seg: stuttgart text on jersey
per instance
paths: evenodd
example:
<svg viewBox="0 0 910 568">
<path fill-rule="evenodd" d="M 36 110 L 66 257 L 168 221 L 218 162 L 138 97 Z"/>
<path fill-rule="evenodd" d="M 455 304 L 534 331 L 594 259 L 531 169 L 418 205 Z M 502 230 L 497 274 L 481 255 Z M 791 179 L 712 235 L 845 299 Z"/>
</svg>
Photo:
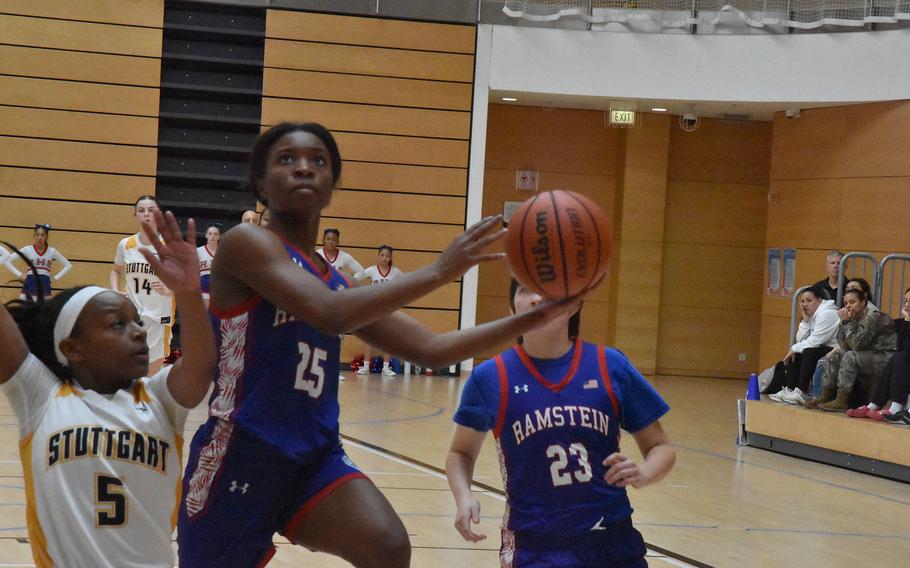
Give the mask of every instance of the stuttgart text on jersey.
<svg viewBox="0 0 910 568">
<path fill-rule="evenodd" d="M 128 274 L 150 274 L 154 275 L 156 273 L 154 271 L 148 263 L 140 262 L 130 262 L 125 265 L 125 269 Z"/>
<path fill-rule="evenodd" d="M 98 426 L 78 426 L 63 429 L 48 436 L 46 465 L 48 469 L 58 464 L 89 457 L 98 457 L 142 464 L 162 474 L 167 474 L 167 464 L 170 445 L 168 441 L 152 435 L 131 430 L 113 430 Z"/>
<path fill-rule="evenodd" d="M 513 422 L 512 429 L 515 436 L 516 445 L 520 445 L 527 438 L 540 431 L 567 426 L 572 427 L 578 426 L 592 429 L 605 435 L 609 433 L 609 418 L 605 413 L 598 409 L 585 406 L 569 405 L 545 407 L 543 410 L 535 409 L 533 413 L 526 413 L 523 420 L 519 419 Z"/>
</svg>

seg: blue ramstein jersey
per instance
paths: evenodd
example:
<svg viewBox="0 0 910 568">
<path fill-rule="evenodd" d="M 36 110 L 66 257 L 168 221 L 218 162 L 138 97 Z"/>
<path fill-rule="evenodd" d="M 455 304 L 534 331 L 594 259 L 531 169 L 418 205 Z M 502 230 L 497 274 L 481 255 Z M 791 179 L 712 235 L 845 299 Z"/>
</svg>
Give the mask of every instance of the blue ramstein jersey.
<svg viewBox="0 0 910 568">
<path fill-rule="evenodd" d="M 577 341 L 566 376 L 544 378 L 527 355 L 519 346 L 494 359 L 500 381 L 499 419 L 494 429 L 502 473 L 508 498 L 503 527 L 507 531 L 536 533 L 547 536 L 576 534 L 590 531 L 628 517 L 632 510 L 625 490 L 606 483 L 603 478 L 606 470 L 602 460 L 619 450 L 620 424 L 620 409 L 607 367 L 604 347 Z"/>
<path fill-rule="evenodd" d="M 340 340 L 339 335 L 325 335 L 303 321 L 299 321 L 260 296 L 256 294 L 240 306 L 228 312 L 212 308 L 219 358 L 214 391 L 209 404 L 210 416 L 234 422 L 251 434 L 274 446 L 296 461 L 308 462 L 338 444 L 338 391 Z M 348 281 L 332 267 L 323 275 L 322 267 L 292 246 L 284 244 L 289 256 L 299 267 L 321 279 L 333 291 L 349 287 Z"/>
</svg>

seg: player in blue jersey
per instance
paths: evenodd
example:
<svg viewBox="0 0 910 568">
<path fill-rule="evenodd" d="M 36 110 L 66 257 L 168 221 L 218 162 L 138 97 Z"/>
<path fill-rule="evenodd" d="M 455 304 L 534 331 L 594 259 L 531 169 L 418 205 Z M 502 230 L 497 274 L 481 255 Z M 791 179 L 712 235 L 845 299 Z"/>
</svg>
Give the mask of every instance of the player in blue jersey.
<svg viewBox="0 0 910 568">
<path fill-rule="evenodd" d="M 347 279 L 315 252 L 321 212 L 328 204 L 341 171 L 341 158 L 333 136 L 319 124 L 282 123 L 261 134 L 250 155 L 250 183 L 257 196 L 272 212 L 268 228 L 243 223 L 224 234 L 211 273 L 210 309 L 214 316 L 220 359 L 210 404 L 210 417 L 193 438 L 185 479 L 178 529 L 180 568 L 262 566 L 274 555 L 273 535 L 280 532 L 295 544 L 341 557 L 358 567 L 396 568 L 410 565 L 410 546 L 405 528 L 383 495 L 349 460 L 340 444 L 338 419 L 339 333 L 352 332 L 378 349 L 430 367 L 443 367 L 576 308 L 579 300 L 548 302 L 520 314 L 457 332 L 436 334 L 397 310 L 458 277 L 479 262 L 501 258 L 501 253 L 485 253 L 485 247 L 503 236 L 498 217 L 487 218 L 457 237 L 432 264 L 382 285 L 351 288 Z"/>
<path fill-rule="evenodd" d="M 644 541 L 631 522 L 632 511 L 625 487 L 640 488 L 663 479 L 675 462 L 675 452 L 658 419 L 670 408 L 620 351 L 584 342 L 578 336 L 580 313 L 566 314 L 524 334 L 522 343 L 475 368 L 465 387 L 454 419 L 457 424 L 446 465 L 448 478 L 457 506 L 455 527 L 466 540 L 476 542 L 486 537 L 473 531 L 470 523 L 479 523 L 480 505 L 470 489 L 474 466 L 487 432 L 492 430 L 496 442 L 507 500 L 502 526 L 501 566 L 528 568 L 562 566 L 599 568 L 646 567 Z M 542 298 L 513 281 L 510 292 L 512 311 L 519 315 L 535 308 Z M 631 432 L 645 460 L 639 464 L 619 450 L 620 429 Z"/>
</svg>

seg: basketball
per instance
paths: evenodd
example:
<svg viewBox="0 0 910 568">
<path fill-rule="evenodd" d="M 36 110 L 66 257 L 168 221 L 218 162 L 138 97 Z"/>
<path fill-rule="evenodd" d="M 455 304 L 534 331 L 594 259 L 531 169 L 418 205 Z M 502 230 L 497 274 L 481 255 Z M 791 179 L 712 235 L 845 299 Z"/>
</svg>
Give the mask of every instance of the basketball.
<svg viewBox="0 0 910 568">
<path fill-rule="evenodd" d="M 505 247 L 509 264 L 514 276 L 522 286 L 545 297 L 570 297 L 582 292 L 597 282 L 606 271 L 612 247 L 612 228 L 607 216 L 592 200 L 580 194 L 563 190 L 554 190 L 542 193 L 524 202 L 511 217 L 505 241 Z"/>
</svg>

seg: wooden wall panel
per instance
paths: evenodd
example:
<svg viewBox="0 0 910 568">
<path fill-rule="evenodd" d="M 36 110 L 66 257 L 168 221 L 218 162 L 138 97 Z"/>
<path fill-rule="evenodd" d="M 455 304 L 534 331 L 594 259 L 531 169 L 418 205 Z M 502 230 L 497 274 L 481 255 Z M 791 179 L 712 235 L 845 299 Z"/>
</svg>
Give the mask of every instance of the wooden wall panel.
<svg viewBox="0 0 910 568">
<path fill-rule="evenodd" d="M 418 195 L 409 196 L 409 207 L 403 210 L 400 204 L 388 198 L 387 194 L 376 192 L 334 190 L 331 205 L 322 213 L 329 217 L 347 216 L 356 218 L 377 220 L 392 219 L 417 222 L 462 225 L 465 217 L 465 198 L 461 197 Z"/>
<path fill-rule="evenodd" d="M 137 228 L 135 219 L 131 214 L 131 206 L 76 202 L 0 197 L 0 226 L 12 227 L 19 226 L 29 226 L 37 222 L 50 224 L 60 229 L 96 232 L 109 232 L 127 234 L 135 232 Z"/>
<path fill-rule="evenodd" d="M 674 125 L 671 129 L 671 149 L 668 167 L 668 179 L 759 185 L 767 186 L 770 168 L 772 125 L 767 122 L 738 122 L 704 118 L 696 132 L 686 132 Z"/>
<path fill-rule="evenodd" d="M 788 247 L 825 249 L 838 248 L 840 239 L 840 204 L 843 198 L 843 180 L 830 178 L 822 179 L 792 180 L 773 180 L 770 185 L 770 191 L 776 194 L 776 201 L 768 205 L 767 246 Z"/>
<path fill-rule="evenodd" d="M 268 67 L 366 75 L 447 81 L 469 83 L 473 81 L 474 66 L 472 54 L 463 54 L 368 47 L 357 45 L 342 45 L 294 41 L 272 40 L 265 63 Z"/>
<path fill-rule="evenodd" d="M 667 218 L 673 221 L 666 224 L 664 236 L 666 242 L 698 244 L 715 244 L 733 247 L 764 247 L 768 206 L 767 199 L 768 185 L 746 185 L 729 183 L 669 180 L 667 192 Z"/>
<path fill-rule="evenodd" d="M 48 19 L 0 14 L 0 36 L 6 44 L 98 53 L 108 53 L 156 58 L 161 56 L 162 36 L 160 29 L 152 28 L 140 28 L 79 21 L 71 21 L 56 19 Z"/>
<path fill-rule="evenodd" d="M 344 164 L 338 187 L 354 189 L 370 189 L 401 193 L 421 193 L 441 195 L 466 196 L 467 170 L 463 169 L 395 164 L 389 164 L 358 162 L 349 162 Z"/>
<path fill-rule="evenodd" d="M 468 149 L 469 145 L 468 141 L 381 135 L 337 132 L 335 136 L 343 159 L 358 161 L 466 168 L 468 163 Z"/>
<path fill-rule="evenodd" d="M 0 195 L 67 200 L 79 200 L 89 196 L 95 201 L 126 204 L 132 205 L 137 197 L 144 194 L 155 194 L 155 178 L 150 176 L 112 175 L 82 172 L 0 166 Z"/>
<path fill-rule="evenodd" d="M 30 107 L 144 116 L 158 117 L 159 93 L 158 88 L 124 86 L 104 84 L 85 83 L 26 77 L 0 76 L 0 93 L 3 93 L 3 104 Z M 60 96 L 63 91 L 67 96 Z"/>
<path fill-rule="evenodd" d="M 332 130 L 345 164 L 330 207 L 323 212 L 321 230 L 330 226 L 341 230 L 343 245 L 366 267 L 376 262 L 376 246 L 386 243 L 396 248 L 396 265 L 408 272 L 432 262 L 464 228 L 472 97 L 474 29 L 470 27 L 270 10 L 267 16 L 262 121 L 265 126 L 284 121 L 315 121 Z M 458 327 L 462 283 L 453 282 L 417 301 L 407 311 L 435 331 L 449 331 Z M 343 348 L 348 355 L 364 347 L 354 340 Z"/>
<path fill-rule="evenodd" d="M 127 234 L 68 231 L 53 227 L 50 236 L 50 245 L 55 247 L 70 260 L 76 260 L 100 262 L 113 262 L 116 246 Z M 33 227 L 0 227 L 0 239 L 8 242 L 20 248 L 32 244 Z"/>
<path fill-rule="evenodd" d="M 910 195 L 910 177 L 875 177 L 873 178 L 848 178 L 844 180 L 839 222 L 840 232 L 839 246 L 846 251 L 873 250 L 910 250 L 910 223 L 903 211 Z"/>
<path fill-rule="evenodd" d="M 666 243 L 664 248 L 661 304 L 665 307 L 717 308 L 721 303 L 737 309 L 760 312 L 762 304 L 762 269 L 765 256 L 764 248 L 750 248 L 706 245 Z"/>
<path fill-rule="evenodd" d="M 378 46 L 406 49 L 474 54 L 475 30 L 473 26 L 427 23 L 301 12 L 270 10 L 266 31 L 266 37 L 339 44 Z"/>
<path fill-rule="evenodd" d="M 328 102 L 270 98 L 264 103 L 262 120 L 264 125 L 273 125 L 286 120 L 311 120 L 319 122 L 331 130 L 337 130 L 370 133 L 384 133 L 400 135 L 458 139 L 467 140 L 470 135 L 470 112 L 446 111 L 371 105 L 360 105 Z"/>
<path fill-rule="evenodd" d="M 0 136 L 0 155 L 3 165 L 12 166 L 120 174 L 154 176 L 156 172 L 157 154 L 156 148 L 54 140 L 30 139 Z"/>
<path fill-rule="evenodd" d="M 118 0 L 81 0 L 77 3 L 70 0 L 3 0 L 3 13 L 52 18 L 161 28 L 163 23 L 163 0 L 144 0 L 140 2 L 132 1 L 126 2 Z"/>
<path fill-rule="evenodd" d="M 268 97 L 280 97 L 410 107 L 470 111 L 472 98 L 472 86 L 468 83 L 455 83 L 397 78 L 377 77 L 280 69 L 266 67 L 264 71 L 263 96 Z"/>
<path fill-rule="evenodd" d="M 529 107 L 491 104 L 489 115 L 486 154 L 486 168 L 513 170 L 528 169 L 540 171 L 600 175 L 616 177 L 618 173 L 617 157 L 619 152 L 621 130 L 604 126 L 602 112 Z"/>
<path fill-rule="evenodd" d="M 56 50 L 37 48 L 0 45 L 0 74 L 65 80 L 140 86 L 158 88 L 160 81 L 160 59 Z"/>
<path fill-rule="evenodd" d="M 659 333 L 660 373 L 728 377 L 745 377 L 756 368 L 758 360 L 760 324 L 761 316 L 758 310 L 744 310 L 735 308 L 735 302 L 730 303 L 734 305 L 713 308 L 662 306 Z M 746 355 L 745 361 L 739 361 L 739 354 Z M 724 294 L 725 299 L 732 298 Z"/>
<path fill-rule="evenodd" d="M 65 110 L 53 110 L 4 106 L 0 105 L 0 134 L 7 136 L 17 136 L 66 140 L 147 146 L 157 146 L 158 124 L 157 118 L 81 112 Z"/>
</svg>

